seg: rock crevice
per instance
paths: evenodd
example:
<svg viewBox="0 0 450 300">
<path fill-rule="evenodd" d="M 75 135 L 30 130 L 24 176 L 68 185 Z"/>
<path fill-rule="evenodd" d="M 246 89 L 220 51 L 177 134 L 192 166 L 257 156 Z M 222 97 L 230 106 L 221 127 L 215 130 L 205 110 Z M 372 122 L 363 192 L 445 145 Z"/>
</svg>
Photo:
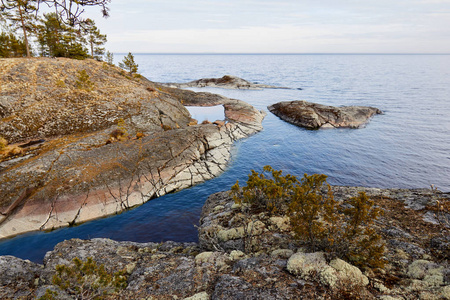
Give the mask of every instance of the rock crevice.
<svg viewBox="0 0 450 300">
<path fill-rule="evenodd" d="M 450 195 L 426 190 L 384 189 L 334 186 L 333 192 L 337 201 L 350 198 L 363 191 L 370 195 L 385 212 L 383 217 L 379 219 L 377 229 L 388 242 L 385 257 L 387 264 L 384 269 L 362 270 L 338 258 L 332 257 L 323 252 L 306 252 L 304 247 L 292 236 L 288 216 L 269 217 L 264 211 L 252 216 L 247 229 L 251 229 L 252 236 L 247 236 L 243 229 L 241 211 L 228 192 L 221 192 L 210 196 L 204 206 L 200 217 L 199 243 L 147 243 L 119 242 L 106 239 L 78 240 L 74 239 L 62 242 L 46 254 L 42 265 L 9 256 L 0 257 L 0 298 L 5 299 L 23 297 L 27 299 L 39 298 L 49 289 L 57 292 L 61 300 L 73 297 L 52 283 L 56 265 L 69 265 L 75 257 L 85 262 L 90 257 L 98 264 L 103 264 L 107 273 L 124 271 L 127 278 L 127 287 L 118 291 L 112 298 L 129 299 L 152 298 L 205 299 L 337 299 L 343 297 L 353 299 L 450 299 L 450 267 L 447 259 L 437 259 L 434 255 L 437 248 L 427 243 L 430 236 L 441 235 L 442 228 L 426 221 L 424 217 L 436 203 L 436 199 L 448 199 Z M 243 250 L 243 239 L 253 239 L 252 249 Z M 407 207 L 415 204 L 422 207 L 415 210 Z M 408 235 L 400 233 L 409 231 Z"/>
<path fill-rule="evenodd" d="M 91 60 L 81 61 L 39 58 L 31 60 L 7 59 L 0 61 L 0 66 L 4 71 L 1 76 L 0 101 L 9 107 L 4 118 L 0 120 L 0 131 L 10 144 L 17 143 L 20 154 L 0 153 L 0 188 L 2 195 L 0 202 L 0 238 L 35 230 L 46 230 L 71 225 L 104 216 L 118 213 L 170 192 L 182 189 L 212 178 L 223 172 L 230 157 L 230 149 L 234 141 L 258 132 L 265 114 L 245 102 L 207 93 L 197 93 L 164 87 L 141 78 L 127 78 L 120 69 Z M 199 105 L 203 106 L 224 105 L 226 118 L 220 125 L 208 124 L 189 126 L 192 117 L 183 105 Z M 93 91 L 78 90 L 73 84 L 79 70 L 86 70 L 94 86 Z M 33 72 L 47 68 L 59 77 L 52 78 L 42 78 Z M 20 148 L 31 139 L 46 140 L 33 146 Z M 18 77 L 31 80 L 27 83 L 21 81 L 17 82 Z"/>
</svg>

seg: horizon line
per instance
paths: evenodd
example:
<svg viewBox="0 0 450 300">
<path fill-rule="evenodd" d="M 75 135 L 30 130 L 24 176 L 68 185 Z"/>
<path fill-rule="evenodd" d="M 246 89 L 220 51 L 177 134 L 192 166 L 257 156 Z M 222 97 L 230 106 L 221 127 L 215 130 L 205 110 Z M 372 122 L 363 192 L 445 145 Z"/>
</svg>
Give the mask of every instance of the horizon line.
<svg viewBox="0 0 450 300">
<path fill-rule="evenodd" d="M 361 53 L 357 52 L 353 53 L 349 52 L 337 53 L 330 52 L 330 53 L 321 52 L 301 53 L 276 53 L 278 52 L 270 53 L 263 52 L 259 53 L 257 52 L 253 53 L 249 52 L 249 53 L 243 52 L 245 53 L 233 52 L 229 53 L 223 52 L 224 53 L 214 52 L 135 52 L 132 54 L 139 55 L 450 55 L 450 53 L 407 53 L 409 52 L 401 53 L 388 53 L 390 52 L 382 53 L 373 53 L 369 52 L 365 53 Z M 112 52 L 115 54 L 126 54 L 129 52 Z"/>
</svg>

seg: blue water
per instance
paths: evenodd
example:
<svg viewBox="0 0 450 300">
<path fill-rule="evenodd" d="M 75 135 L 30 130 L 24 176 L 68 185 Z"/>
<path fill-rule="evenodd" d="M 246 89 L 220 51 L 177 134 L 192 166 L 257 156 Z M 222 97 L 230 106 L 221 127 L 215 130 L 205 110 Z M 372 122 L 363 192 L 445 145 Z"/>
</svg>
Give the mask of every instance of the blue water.
<svg viewBox="0 0 450 300">
<path fill-rule="evenodd" d="M 156 82 L 184 82 L 207 77 L 220 77 L 226 74 L 235 75 L 254 82 L 292 87 L 292 90 L 265 89 L 259 90 L 192 89 L 196 91 L 207 91 L 246 101 L 259 109 L 265 109 L 269 105 L 280 101 L 303 100 L 330 105 L 365 105 L 379 107 L 385 114 L 375 116 L 365 128 L 356 130 L 342 129 L 310 131 L 289 124 L 269 113 L 263 123 L 264 131 L 235 144 L 233 158 L 226 172 L 214 179 L 200 185 L 150 201 L 140 207 L 119 215 L 48 233 L 31 233 L 0 242 L 0 255 L 8 254 L 40 262 L 46 251 L 51 250 L 57 242 L 76 237 L 84 239 L 99 237 L 143 242 L 172 240 L 179 241 L 197 241 L 196 227 L 203 202 L 212 193 L 228 189 L 238 178 L 242 183 L 251 169 L 260 170 L 267 164 L 291 174 L 324 173 L 331 184 L 388 188 L 427 188 L 432 184 L 444 191 L 450 191 L 450 55 L 134 55 L 141 74 Z M 122 56 L 116 54 L 116 61 L 122 60 Z"/>
</svg>

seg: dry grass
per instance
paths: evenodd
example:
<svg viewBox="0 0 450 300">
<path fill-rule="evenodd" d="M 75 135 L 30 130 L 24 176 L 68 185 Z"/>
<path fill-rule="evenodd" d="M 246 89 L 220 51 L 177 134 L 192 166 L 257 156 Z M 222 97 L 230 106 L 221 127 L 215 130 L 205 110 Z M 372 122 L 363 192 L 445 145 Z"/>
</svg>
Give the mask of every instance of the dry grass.
<svg viewBox="0 0 450 300">
<path fill-rule="evenodd" d="M 5 159 L 14 156 L 20 155 L 24 153 L 24 149 L 16 145 L 8 145 L 8 143 L 6 139 L 2 137 L 0 137 L 0 159 Z"/>
</svg>

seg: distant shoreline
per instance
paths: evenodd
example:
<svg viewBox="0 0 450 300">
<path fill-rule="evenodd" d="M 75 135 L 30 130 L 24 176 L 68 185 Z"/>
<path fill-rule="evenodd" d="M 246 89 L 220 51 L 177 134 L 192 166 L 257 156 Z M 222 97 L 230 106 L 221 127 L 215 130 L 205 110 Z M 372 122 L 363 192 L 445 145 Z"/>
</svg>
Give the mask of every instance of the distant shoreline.
<svg viewBox="0 0 450 300">
<path fill-rule="evenodd" d="M 208 52 L 202 53 L 155 53 L 137 52 L 133 55 L 300 55 L 304 56 L 313 55 L 371 55 L 376 56 L 380 55 L 381 56 L 385 55 L 389 56 L 394 55 L 400 55 L 423 56 L 445 56 L 450 55 L 450 53 L 206 53 Z M 129 52 L 114 52 L 115 55 L 125 55 Z"/>
</svg>

